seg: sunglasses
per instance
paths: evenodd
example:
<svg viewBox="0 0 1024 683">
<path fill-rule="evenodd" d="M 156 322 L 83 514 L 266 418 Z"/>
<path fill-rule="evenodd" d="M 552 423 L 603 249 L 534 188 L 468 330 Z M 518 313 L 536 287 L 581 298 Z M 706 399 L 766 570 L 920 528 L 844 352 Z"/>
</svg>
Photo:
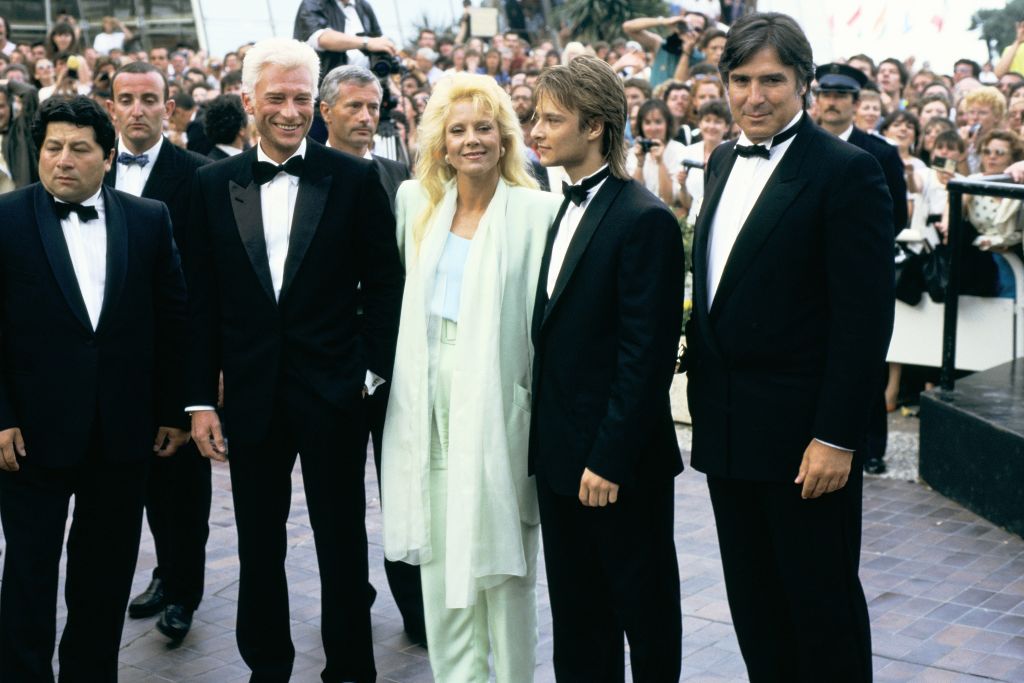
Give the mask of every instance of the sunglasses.
<svg viewBox="0 0 1024 683">
<path fill-rule="evenodd" d="M 1002 149 L 986 148 L 982 148 L 980 151 L 981 155 L 994 155 L 1000 157 L 1007 156 L 1010 151 Z"/>
</svg>

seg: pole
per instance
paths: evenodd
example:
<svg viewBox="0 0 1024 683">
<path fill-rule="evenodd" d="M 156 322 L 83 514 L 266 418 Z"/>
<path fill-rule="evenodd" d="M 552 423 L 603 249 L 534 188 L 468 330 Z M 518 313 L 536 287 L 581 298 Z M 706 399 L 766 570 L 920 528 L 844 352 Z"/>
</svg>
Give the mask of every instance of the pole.
<svg viewBox="0 0 1024 683">
<path fill-rule="evenodd" d="M 44 15 L 46 28 L 48 33 L 52 27 L 52 0 L 44 0 Z"/>
<path fill-rule="evenodd" d="M 944 300 L 944 318 L 942 364 L 940 379 L 941 388 L 945 391 L 953 391 L 956 360 L 956 350 L 961 259 L 961 245 L 963 197 L 962 190 L 952 187 L 949 190 L 949 222 L 948 237 L 949 267 Z"/>
</svg>

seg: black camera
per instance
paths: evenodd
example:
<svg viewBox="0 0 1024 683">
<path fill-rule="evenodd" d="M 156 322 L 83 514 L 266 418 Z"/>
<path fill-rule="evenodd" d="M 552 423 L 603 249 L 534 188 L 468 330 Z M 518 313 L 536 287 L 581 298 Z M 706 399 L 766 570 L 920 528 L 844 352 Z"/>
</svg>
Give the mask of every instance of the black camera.
<svg viewBox="0 0 1024 683">
<path fill-rule="evenodd" d="M 659 144 L 658 141 L 651 139 L 641 138 L 636 141 L 644 154 L 649 153 L 653 147 Z"/>
<path fill-rule="evenodd" d="M 705 163 L 701 161 L 692 160 L 688 159 L 683 159 L 681 163 L 684 168 L 691 169 L 705 169 Z"/>
<path fill-rule="evenodd" d="M 398 57 L 385 52 L 368 52 L 369 68 L 377 78 L 384 79 L 394 74 L 398 74 L 402 72 L 402 62 Z"/>
</svg>

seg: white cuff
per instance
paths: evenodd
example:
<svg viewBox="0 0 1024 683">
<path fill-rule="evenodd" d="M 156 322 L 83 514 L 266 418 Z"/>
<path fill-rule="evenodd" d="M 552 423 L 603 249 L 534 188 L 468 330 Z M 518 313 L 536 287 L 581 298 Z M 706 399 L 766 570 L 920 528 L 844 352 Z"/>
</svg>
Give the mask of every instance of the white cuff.
<svg viewBox="0 0 1024 683">
<path fill-rule="evenodd" d="M 854 453 L 854 449 L 851 449 L 840 446 L 815 438 L 814 440 L 822 444 L 830 447 L 835 449 L 850 453 Z"/>
<path fill-rule="evenodd" d="M 205 411 L 211 411 L 215 410 L 215 406 L 203 405 L 194 405 L 188 406 L 183 411 L 189 414 L 194 412 Z"/>
<path fill-rule="evenodd" d="M 323 51 L 319 44 L 320 36 L 324 33 L 326 29 L 318 29 L 312 33 L 310 37 L 306 41 L 308 45 L 312 48 L 317 51 Z"/>
<path fill-rule="evenodd" d="M 376 389 L 380 386 L 386 383 L 386 380 L 380 377 L 368 369 L 366 372 L 365 385 L 367 391 L 367 395 L 373 395 Z"/>
</svg>

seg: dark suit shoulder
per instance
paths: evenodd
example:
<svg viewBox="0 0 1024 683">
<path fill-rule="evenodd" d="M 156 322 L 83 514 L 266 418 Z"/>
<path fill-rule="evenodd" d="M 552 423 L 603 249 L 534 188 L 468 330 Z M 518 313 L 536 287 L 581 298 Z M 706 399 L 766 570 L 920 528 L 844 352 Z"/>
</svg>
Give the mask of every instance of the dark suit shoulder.
<svg viewBox="0 0 1024 683">
<path fill-rule="evenodd" d="M 410 178 L 410 173 L 408 168 L 405 164 L 377 155 L 373 155 L 373 161 L 377 163 L 382 169 L 394 175 L 399 176 L 403 179 Z"/>
<path fill-rule="evenodd" d="M 166 206 L 163 202 L 158 200 L 135 196 L 125 192 L 120 191 L 108 186 L 107 189 L 116 200 L 120 202 L 133 223 L 136 222 L 144 223 L 154 219 L 152 215 L 147 217 L 141 221 L 135 221 L 135 219 L 140 213 L 144 214 L 147 213 L 161 215 L 165 212 Z"/>
<path fill-rule="evenodd" d="M 18 189 L 0 195 L 0 211 L 9 211 L 13 210 L 21 204 L 31 204 L 34 200 L 36 191 L 45 191 L 40 182 L 36 182 Z M 5 220 L 0 220 L 0 224 L 14 226 L 12 222 Z"/>
</svg>

